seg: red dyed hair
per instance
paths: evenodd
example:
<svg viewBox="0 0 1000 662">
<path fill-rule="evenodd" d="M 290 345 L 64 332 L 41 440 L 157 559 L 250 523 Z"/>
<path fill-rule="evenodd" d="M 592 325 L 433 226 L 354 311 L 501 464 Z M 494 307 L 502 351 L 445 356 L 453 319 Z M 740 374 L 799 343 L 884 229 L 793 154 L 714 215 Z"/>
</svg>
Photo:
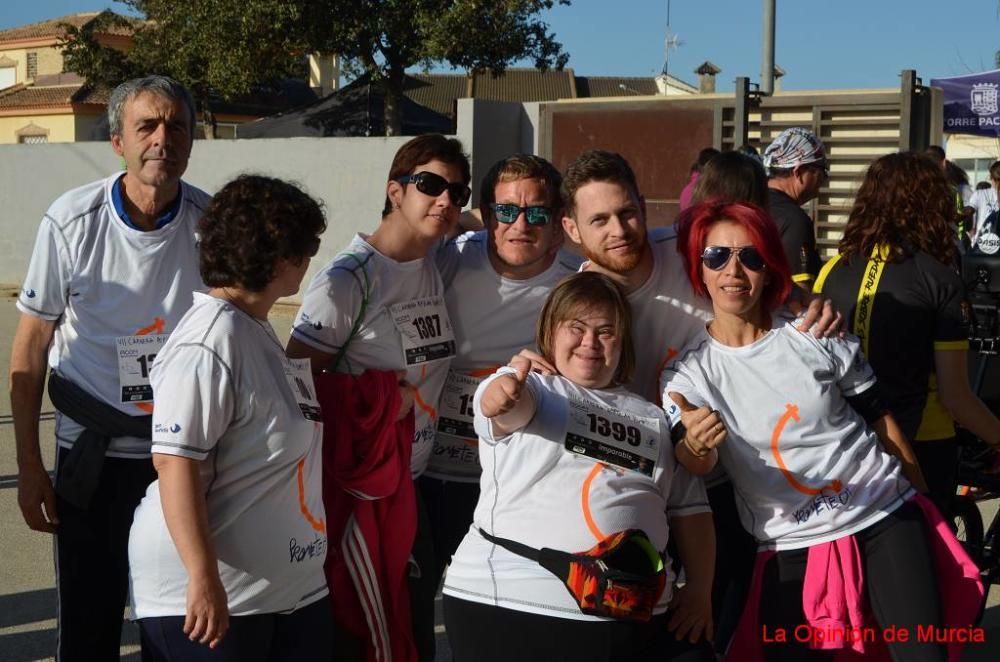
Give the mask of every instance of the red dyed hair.
<svg viewBox="0 0 1000 662">
<path fill-rule="evenodd" d="M 708 293 L 701 274 L 702 264 L 701 257 L 709 231 L 714 224 L 721 221 L 731 221 L 743 227 L 750 236 L 751 242 L 763 258 L 770 277 L 765 285 L 761 300 L 765 311 L 769 313 L 781 306 L 790 293 L 792 286 L 790 270 L 776 224 L 766 211 L 755 205 L 747 203 L 714 203 L 708 202 L 690 207 L 681 214 L 677 221 L 678 235 L 677 249 L 684 261 L 686 273 L 696 294 L 707 297 Z"/>
</svg>

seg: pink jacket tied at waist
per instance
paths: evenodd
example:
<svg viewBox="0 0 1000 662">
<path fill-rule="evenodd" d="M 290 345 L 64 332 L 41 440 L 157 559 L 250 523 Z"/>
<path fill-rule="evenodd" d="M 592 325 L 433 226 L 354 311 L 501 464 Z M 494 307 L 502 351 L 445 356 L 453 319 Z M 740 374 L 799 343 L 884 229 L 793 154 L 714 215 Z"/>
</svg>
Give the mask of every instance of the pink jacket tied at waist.
<svg viewBox="0 0 1000 662">
<path fill-rule="evenodd" d="M 807 622 L 815 631 L 828 632 L 859 631 L 872 625 L 866 610 L 862 558 L 853 535 L 809 548 L 803 591 L 803 609 Z M 930 533 L 929 545 L 936 572 L 943 613 L 943 627 L 948 628 L 966 628 L 975 621 L 984 596 L 979 570 L 958 541 L 938 511 L 925 496 L 917 494 L 912 501 L 922 509 Z M 763 570 L 775 553 L 773 549 L 758 553 L 746 606 L 727 653 L 727 660 L 743 662 L 760 662 L 764 660 L 760 612 Z M 836 660 L 890 660 L 887 649 L 881 639 L 865 642 L 862 637 L 824 638 L 811 638 L 810 647 L 818 649 L 837 649 Z M 963 643 L 951 642 L 947 644 L 949 660 L 959 662 Z"/>
</svg>

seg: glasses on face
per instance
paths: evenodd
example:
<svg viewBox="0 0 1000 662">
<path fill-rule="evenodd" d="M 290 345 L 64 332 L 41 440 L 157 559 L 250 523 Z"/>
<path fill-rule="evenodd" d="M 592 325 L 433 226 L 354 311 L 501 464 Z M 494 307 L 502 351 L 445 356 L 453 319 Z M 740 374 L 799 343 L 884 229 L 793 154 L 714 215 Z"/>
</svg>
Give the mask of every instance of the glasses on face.
<svg viewBox="0 0 1000 662">
<path fill-rule="evenodd" d="M 434 173 L 425 171 L 398 178 L 396 181 L 401 184 L 413 183 L 418 191 L 424 194 L 435 198 L 439 196 L 446 190 L 453 205 L 460 208 L 467 204 L 471 195 L 471 189 L 466 185 L 459 182 L 450 183 L 443 177 Z"/>
<path fill-rule="evenodd" d="M 724 246 L 709 246 L 704 249 L 701 257 L 703 264 L 708 268 L 715 271 L 721 271 L 735 254 L 740 264 L 751 271 L 758 272 L 766 269 L 766 264 L 763 258 L 754 246 L 746 246 L 735 248 Z"/>
<path fill-rule="evenodd" d="M 502 223 L 507 224 L 514 224 L 521 213 L 525 214 L 527 224 L 531 226 L 542 226 L 548 224 L 552 219 L 552 211 L 549 207 L 539 206 L 520 207 L 515 204 L 494 203 L 490 205 L 497 220 Z"/>
</svg>

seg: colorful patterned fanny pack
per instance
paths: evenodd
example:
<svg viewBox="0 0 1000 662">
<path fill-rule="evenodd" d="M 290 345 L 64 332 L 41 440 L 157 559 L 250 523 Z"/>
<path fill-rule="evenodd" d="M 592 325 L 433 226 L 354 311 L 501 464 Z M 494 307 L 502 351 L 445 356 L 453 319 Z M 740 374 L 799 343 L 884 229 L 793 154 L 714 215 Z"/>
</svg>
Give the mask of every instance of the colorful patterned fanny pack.
<svg viewBox="0 0 1000 662">
<path fill-rule="evenodd" d="M 504 548 L 513 553 L 533 560 L 560 579 L 585 614 L 622 620 L 648 622 L 665 587 L 666 572 L 662 556 L 642 530 L 631 529 L 612 534 L 590 549 L 579 553 L 572 553 L 546 548 L 536 549 L 515 541 L 493 536 L 480 529 L 481 535 L 487 540 Z"/>
</svg>

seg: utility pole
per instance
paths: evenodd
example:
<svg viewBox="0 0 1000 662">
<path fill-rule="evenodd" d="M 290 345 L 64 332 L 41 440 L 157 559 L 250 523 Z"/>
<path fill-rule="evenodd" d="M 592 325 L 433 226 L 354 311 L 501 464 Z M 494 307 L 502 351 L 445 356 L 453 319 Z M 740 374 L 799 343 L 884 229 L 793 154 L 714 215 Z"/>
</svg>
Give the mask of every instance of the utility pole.
<svg viewBox="0 0 1000 662">
<path fill-rule="evenodd" d="M 762 65 L 760 89 L 761 95 L 768 96 L 772 95 L 774 90 L 775 36 L 775 28 L 776 0 L 763 0 L 763 36 Z"/>
</svg>

